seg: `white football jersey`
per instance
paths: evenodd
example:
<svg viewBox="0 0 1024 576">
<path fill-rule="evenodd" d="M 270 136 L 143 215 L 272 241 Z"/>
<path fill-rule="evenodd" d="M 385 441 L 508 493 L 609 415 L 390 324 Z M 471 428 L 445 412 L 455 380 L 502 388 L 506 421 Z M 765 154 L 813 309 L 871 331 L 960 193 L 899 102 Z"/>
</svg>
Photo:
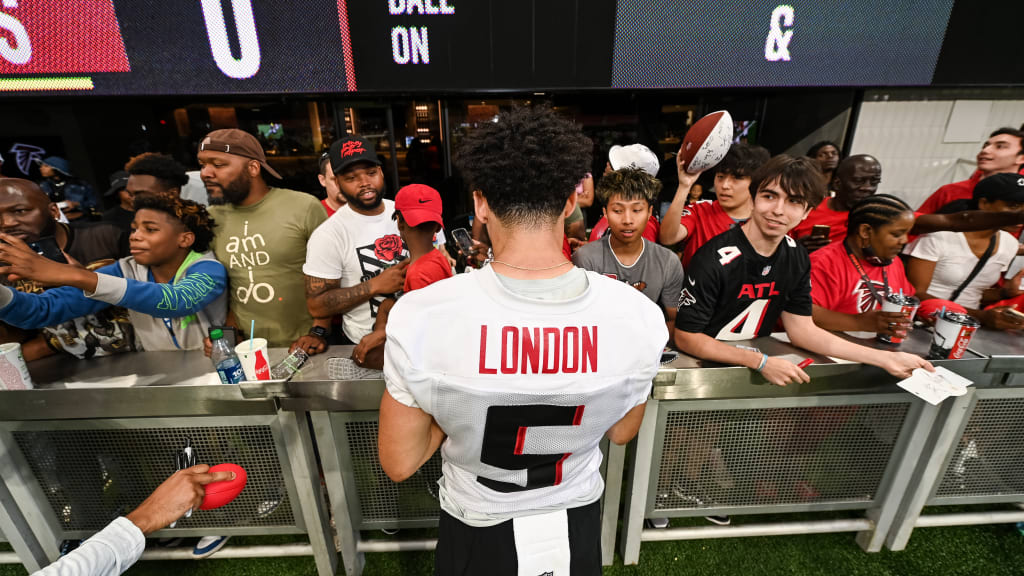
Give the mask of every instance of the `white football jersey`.
<svg viewBox="0 0 1024 576">
<path fill-rule="evenodd" d="M 635 288 L 588 271 L 589 288 L 580 296 L 566 301 L 538 301 L 517 296 L 502 285 L 490 266 L 476 273 L 459 275 L 405 295 L 394 307 L 388 320 L 384 372 L 389 393 L 398 401 L 431 414 L 448 436 L 442 446 L 443 470 L 440 494 L 442 509 L 469 525 L 485 526 L 547 510 L 572 508 L 597 501 L 603 490 L 599 444 L 608 429 L 633 408 L 647 400 L 668 334 L 662 311 Z"/>
</svg>

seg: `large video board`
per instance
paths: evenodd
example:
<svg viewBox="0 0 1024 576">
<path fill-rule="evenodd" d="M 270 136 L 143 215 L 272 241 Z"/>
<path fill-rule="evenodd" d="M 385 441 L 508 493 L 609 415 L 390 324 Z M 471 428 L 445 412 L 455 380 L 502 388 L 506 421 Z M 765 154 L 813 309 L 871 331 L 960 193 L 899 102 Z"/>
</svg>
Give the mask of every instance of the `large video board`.
<svg viewBox="0 0 1024 576">
<path fill-rule="evenodd" d="M 964 0 L 791 0 L 784 5 L 772 0 L 374 0 L 4 0 L 0 5 L 0 91 L 10 93 L 75 93 L 113 95 L 342 93 L 346 92 L 473 92 L 566 89 L 839 86 L 921 86 L 935 84 L 1024 84 L 1015 50 L 1024 3 L 1015 0 L 981 3 Z M 1003 42 L 1012 54 L 991 48 Z"/>
</svg>

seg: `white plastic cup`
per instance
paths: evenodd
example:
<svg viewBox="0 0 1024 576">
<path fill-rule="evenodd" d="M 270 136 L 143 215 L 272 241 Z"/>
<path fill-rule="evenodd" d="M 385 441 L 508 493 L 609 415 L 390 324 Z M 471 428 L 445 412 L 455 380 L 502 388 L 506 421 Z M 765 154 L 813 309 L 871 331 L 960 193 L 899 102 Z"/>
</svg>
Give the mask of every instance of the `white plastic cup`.
<svg viewBox="0 0 1024 576">
<path fill-rule="evenodd" d="M 0 389 L 13 390 L 20 390 L 33 389 L 34 386 L 21 350 L 20 344 L 15 343 L 0 344 Z"/>
<path fill-rule="evenodd" d="M 268 343 L 266 339 L 262 338 L 253 338 L 250 345 L 250 340 L 246 340 L 236 345 L 235 351 L 242 365 L 245 375 L 246 381 L 271 380 L 268 347 Z"/>
<path fill-rule="evenodd" d="M 980 326 L 980 322 L 969 315 L 947 311 L 945 314 L 937 316 L 933 334 L 933 341 L 930 347 L 928 359 L 961 359 L 965 352 L 974 333 Z"/>
</svg>

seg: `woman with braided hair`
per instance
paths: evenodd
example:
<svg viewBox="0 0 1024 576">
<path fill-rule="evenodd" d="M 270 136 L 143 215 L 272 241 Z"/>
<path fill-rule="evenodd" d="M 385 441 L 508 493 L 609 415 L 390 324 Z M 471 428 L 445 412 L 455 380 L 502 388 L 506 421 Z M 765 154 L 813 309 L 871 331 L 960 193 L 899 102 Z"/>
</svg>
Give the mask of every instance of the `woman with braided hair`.
<svg viewBox="0 0 1024 576">
<path fill-rule="evenodd" d="M 0 320 L 22 328 L 38 328 L 60 324 L 114 306 L 127 307 L 135 335 L 135 348 L 148 351 L 201 349 L 209 326 L 223 324 L 226 312 L 227 272 L 209 250 L 214 223 L 203 205 L 166 195 L 142 194 L 134 199 L 135 215 L 129 240 L 131 255 L 94 271 L 50 260 L 38 254 L 17 237 L 0 233 L 0 273 L 58 287 L 39 294 L 20 293 L 0 285 Z"/>
<path fill-rule="evenodd" d="M 856 203 L 849 212 L 846 238 L 841 242 L 834 242 L 811 254 L 812 313 L 815 324 L 824 329 L 836 331 L 863 331 L 902 338 L 911 327 L 910 319 L 899 312 L 884 312 L 879 308 L 888 293 L 914 294 L 914 288 L 908 279 L 899 255 L 908 241 L 908 235 L 915 222 L 914 212 L 906 203 L 896 197 L 884 194 L 875 194 Z"/>
</svg>

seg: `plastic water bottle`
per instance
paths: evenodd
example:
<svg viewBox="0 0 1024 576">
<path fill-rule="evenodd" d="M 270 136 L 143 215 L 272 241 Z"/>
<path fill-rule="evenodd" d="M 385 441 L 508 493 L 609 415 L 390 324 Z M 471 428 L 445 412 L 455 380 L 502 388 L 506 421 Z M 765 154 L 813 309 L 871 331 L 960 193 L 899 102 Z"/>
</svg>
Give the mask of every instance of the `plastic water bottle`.
<svg viewBox="0 0 1024 576">
<path fill-rule="evenodd" d="M 282 379 L 286 380 L 291 378 L 305 363 L 309 358 L 308 354 L 300 348 L 298 348 L 271 369 L 271 379 L 277 380 Z"/>
<path fill-rule="evenodd" d="M 241 363 L 231 346 L 223 339 L 223 332 L 218 329 L 213 329 L 210 334 L 212 343 L 211 359 L 223 384 L 237 384 L 245 380 L 243 368 Z"/>
</svg>

